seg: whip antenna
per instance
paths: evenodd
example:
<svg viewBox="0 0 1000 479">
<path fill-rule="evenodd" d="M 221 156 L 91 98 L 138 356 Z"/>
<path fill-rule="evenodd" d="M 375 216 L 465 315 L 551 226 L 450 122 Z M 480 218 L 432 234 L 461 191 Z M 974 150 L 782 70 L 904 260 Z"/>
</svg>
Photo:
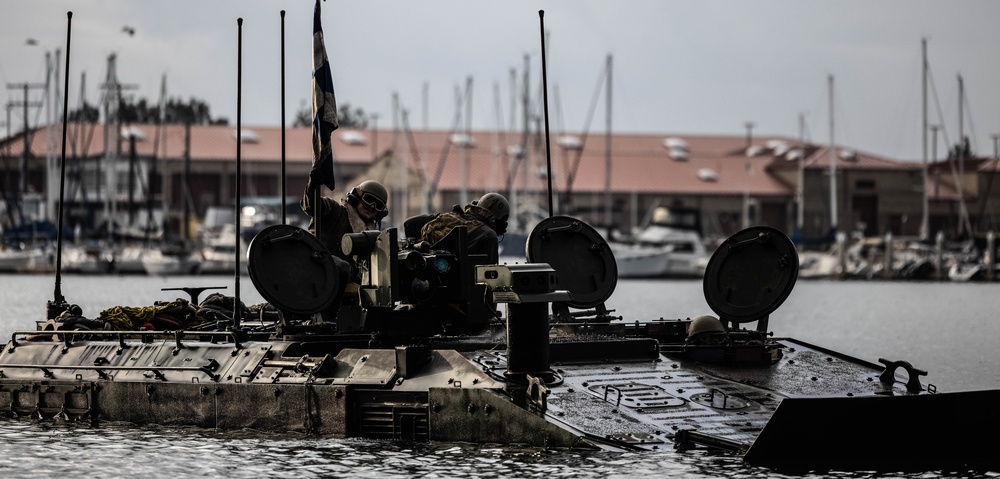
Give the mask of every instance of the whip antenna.
<svg viewBox="0 0 1000 479">
<path fill-rule="evenodd" d="M 242 18 L 238 18 L 238 51 L 237 74 L 237 114 L 236 118 L 237 128 L 236 173 L 236 179 L 235 194 L 236 198 L 235 213 L 236 230 L 235 241 L 235 293 L 233 311 L 233 330 L 239 330 L 241 309 L 240 304 L 240 266 L 241 262 L 240 245 L 241 236 L 240 232 L 241 194 L 241 152 L 242 142 L 241 119 L 241 91 L 242 69 Z"/>
<path fill-rule="evenodd" d="M 280 56 L 281 60 L 281 165 L 279 190 L 280 192 L 281 224 L 287 224 L 286 219 L 286 145 L 285 108 L 285 10 L 280 10 L 281 24 L 281 33 L 280 46 L 281 52 Z"/>
<path fill-rule="evenodd" d="M 544 10 L 539 10 L 541 37 L 542 79 L 543 95 L 543 105 L 544 115 L 545 135 L 547 178 L 549 216 L 552 217 L 554 208 L 552 180 L 552 172 L 549 133 L 548 104 L 547 89 L 547 78 L 546 55 L 545 40 L 544 17 Z"/>
<path fill-rule="evenodd" d="M 57 242 L 56 271 L 53 301 L 48 304 L 47 311 L 47 319 L 53 319 L 65 310 L 68 306 L 61 291 L 61 277 L 63 234 L 63 223 L 66 167 L 66 152 L 68 101 L 68 94 L 64 94 L 63 108 L 62 139 L 61 151 L 59 203 L 57 225 Z M 68 92 L 69 82 L 69 76 L 72 13 L 70 10 L 67 14 L 67 32 L 64 92 Z"/>
</svg>

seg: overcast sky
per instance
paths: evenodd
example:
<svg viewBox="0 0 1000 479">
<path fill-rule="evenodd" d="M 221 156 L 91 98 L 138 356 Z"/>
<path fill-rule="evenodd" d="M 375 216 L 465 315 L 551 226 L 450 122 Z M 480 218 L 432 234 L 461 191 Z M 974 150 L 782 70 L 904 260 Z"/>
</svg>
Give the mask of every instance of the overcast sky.
<svg viewBox="0 0 1000 479">
<path fill-rule="evenodd" d="M 514 70 L 520 83 L 527 58 L 533 98 L 538 99 L 541 81 L 541 37 L 538 10 L 543 8 L 547 42 L 550 132 L 605 132 L 607 99 L 601 83 L 609 55 L 612 59 L 612 129 L 619 133 L 745 135 L 747 122 L 754 122 L 753 134 L 799 137 L 799 117 L 804 114 L 807 140 L 824 144 L 830 139 L 829 76 L 833 77 L 834 136 L 837 144 L 902 160 L 922 160 L 921 38 L 926 38 L 930 70 L 929 123 L 943 125 L 939 158 L 959 134 L 959 76 L 963 77 L 966 103 L 961 126 L 978 154 L 993 155 L 993 136 L 1000 131 L 1000 2 L 989 0 L 713 1 L 636 0 L 484 1 L 329 1 L 323 2 L 323 23 L 338 101 L 377 115 L 378 127 L 394 127 L 394 93 L 412 128 L 450 129 L 456 113 L 455 93 L 472 77 L 472 127 L 477 130 L 510 129 Z M 168 96 L 207 100 L 213 115 L 236 121 L 238 18 L 242 17 L 242 119 L 244 126 L 281 124 L 281 9 L 285 10 L 286 117 L 289 125 L 296 111 L 309 104 L 313 1 L 211 0 L 140 1 L 136 0 L 4 0 L 0 5 L 0 80 L 6 85 L 0 97 L 5 103 L 22 101 L 22 92 L 7 85 L 45 81 L 45 51 L 66 50 L 67 11 L 73 11 L 70 68 L 70 108 L 80 105 L 81 72 L 86 72 L 85 95 L 89 104 L 99 102 L 109 54 L 117 54 L 117 76 L 135 96 L 157 102 L 164 74 Z M 23 122 L 11 120 L 15 131 Z"/>
</svg>

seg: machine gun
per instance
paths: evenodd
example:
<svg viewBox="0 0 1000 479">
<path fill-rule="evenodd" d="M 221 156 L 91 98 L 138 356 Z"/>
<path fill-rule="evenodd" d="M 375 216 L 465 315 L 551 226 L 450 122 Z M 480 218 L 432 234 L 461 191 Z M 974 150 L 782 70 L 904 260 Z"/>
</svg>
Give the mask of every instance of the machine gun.
<svg viewBox="0 0 1000 479">
<path fill-rule="evenodd" d="M 487 254 L 472 254 L 467 247 L 467 229 L 460 225 L 434 245 L 401 241 L 396 228 L 349 234 L 342 238 L 342 250 L 369 267 L 359 287 L 359 300 L 336 304 L 334 298 L 342 298 L 346 281 L 326 249 L 311 235 L 291 226 L 277 225 L 263 230 L 251 244 L 249 253 L 251 278 L 264 298 L 284 312 L 307 316 L 332 305 L 338 306 L 335 330 L 339 333 L 376 333 L 383 337 L 407 338 L 482 334 L 495 327 L 499 334 L 504 326 L 497 303 L 520 303 L 504 299 L 504 286 L 485 275 L 507 272 L 517 279 L 516 287 L 543 294 L 538 302 L 551 303 L 555 323 L 606 323 L 615 318 L 604 304 L 617 284 L 615 261 L 603 238 L 586 223 L 571 217 L 556 216 L 541 222 L 527 238 L 527 264 L 495 268 Z M 527 279 L 547 283 L 539 285 L 520 284 Z M 264 279 L 281 277 L 281 283 Z M 563 294 L 545 295 L 560 290 Z"/>
<path fill-rule="evenodd" d="M 370 231 L 345 235 L 342 242 L 344 252 L 368 261 L 370 268 L 360 288 L 361 305 L 366 310 L 362 330 L 375 330 L 390 334 L 424 335 L 437 334 L 465 334 L 481 332 L 500 315 L 494 303 L 487 300 L 485 285 L 475 283 L 475 267 L 490 263 L 487 255 L 470 253 L 467 247 L 467 232 L 465 226 L 458 226 L 432 247 L 426 244 L 400 244 L 397 231 L 394 227 L 381 232 Z"/>
</svg>

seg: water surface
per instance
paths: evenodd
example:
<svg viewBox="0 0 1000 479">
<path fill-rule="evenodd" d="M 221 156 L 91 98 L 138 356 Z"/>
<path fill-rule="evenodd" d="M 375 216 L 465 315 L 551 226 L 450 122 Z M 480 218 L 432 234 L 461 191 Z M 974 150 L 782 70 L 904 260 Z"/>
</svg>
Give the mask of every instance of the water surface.
<svg viewBox="0 0 1000 479">
<path fill-rule="evenodd" d="M 459 444 L 407 444 L 353 439 L 339 440 L 248 431 L 222 433 L 210 430 L 102 424 L 98 427 L 27 420 L 0 420 L 0 471 L 7 477 L 48 477 L 83 474 L 96 477 L 424 477 L 429 478 L 536 477 L 540 478 L 667 477 L 712 478 L 833 477 L 856 478 L 881 477 L 999 477 L 974 471 L 935 471 L 911 474 L 887 474 L 883 472 L 815 472 L 792 477 L 745 465 L 737 458 L 704 450 L 680 452 L 670 449 L 649 453 L 574 452 Z M 930 372 L 925 381 L 944 391 L 1000 388 L 1000 355 L 995 352 L 1000 329 L 996 312 L 1000 310 L 1000 284 L 800 281 L 782 306 L 768 319 L 775 336 L 791 336 L 875 362 L 879 357 L 907 361 Z M 89 318 L 114 305 L 143 306 L 184 296 L 182 292 L 160 289 L 184 286 L 229 286 L 223 293 L 232 295 L 235 281 L 232 277 L 182 277 L 78 276 L 62 276 L 61 291 L 68 302 L 80 305 Z M 622 280 L 607 305 L 627 320 L 673 319 L 711 314 L 699 281 Z M 7 339 L 13 330 L 34 329 L 34 321 L 44 319 L 45 303 L 54 297 L 54 277 L 0 274 L 0 335 Z M 247 277 L 240 278 L 241 299 L 249 304 L 263 301 Z"/>
</svg>

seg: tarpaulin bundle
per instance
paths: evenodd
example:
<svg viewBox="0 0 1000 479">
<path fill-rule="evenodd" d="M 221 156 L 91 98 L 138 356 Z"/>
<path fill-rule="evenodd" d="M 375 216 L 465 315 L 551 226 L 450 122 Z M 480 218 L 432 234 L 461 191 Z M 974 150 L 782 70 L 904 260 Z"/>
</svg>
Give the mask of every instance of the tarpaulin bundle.
<svg viewBox="0 0 1000 479">
<path fill-rule="evenodd" d="M 197 310 L 196 314 L 198 318 L 198 322 L 215 321 L 231 321 L 234 309 L 235 298 L 231 296 L 225 296 L 219 293 L 212 293 L 202 301 Z M 250 312 L 244 303 L 240 302 L 241 319 L 247 318 L 250 314 Z"/>
<path fill-rule="evenodd" d="M 116 306 L 101 311 L 97 319 L 105 322 L 105 329 L 116 330 L 137 330 L 141 328 L 148 330 L 173 330 L 184 329 L 201 321 L 196 314 L 197 309 L 184 299 L 178 298 L 172 302 L 142 307 Z"/>
</svg>

